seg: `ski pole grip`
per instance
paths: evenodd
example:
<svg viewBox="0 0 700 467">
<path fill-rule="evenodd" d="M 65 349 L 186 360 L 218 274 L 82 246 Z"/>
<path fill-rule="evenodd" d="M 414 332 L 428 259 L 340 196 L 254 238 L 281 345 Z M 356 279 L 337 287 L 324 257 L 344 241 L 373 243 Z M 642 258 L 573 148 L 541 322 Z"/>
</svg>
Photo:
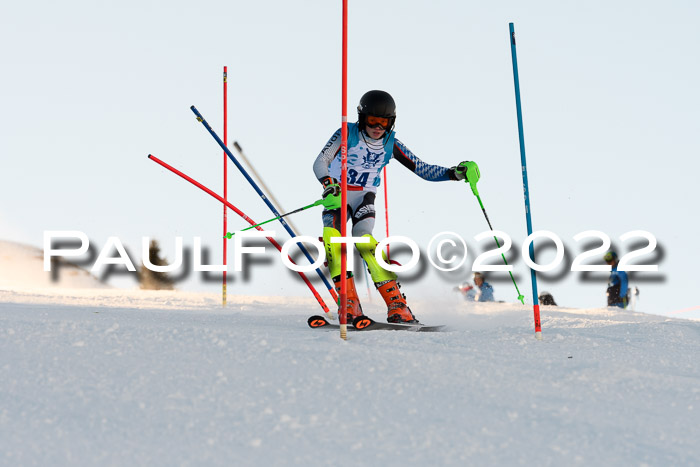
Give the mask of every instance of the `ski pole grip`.
<svg viewBox="0 0 700 467">
<path fill-rule="evenodd" d="M 469 182 L 471 189 L 474 195 L 478 197 L 479 195 L 478 188 L 477 190 L 476 182 Z"/>
</svg>

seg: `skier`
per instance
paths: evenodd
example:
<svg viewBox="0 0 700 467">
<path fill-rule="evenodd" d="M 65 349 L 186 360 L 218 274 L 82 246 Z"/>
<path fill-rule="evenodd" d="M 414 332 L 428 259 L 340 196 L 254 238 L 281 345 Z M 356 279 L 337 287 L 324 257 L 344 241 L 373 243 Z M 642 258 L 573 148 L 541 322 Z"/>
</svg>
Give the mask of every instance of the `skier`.
<svg viewBox="0 0 700 467">
<path fill-rule="evenodd" d="M 396 105 L 391 95 L 384 91 L 373 90 L 363 94 L 358 107 L 358 123 L 347 123 L 347 217 L 352 220 L 352 237 L 369 237 L 369 243 L 357 244 L 357 249 L 366 263 L 375 286 L 387 304 L 387 322 L 392 323 L 414 323 L 418 322 L 408 306 L 404 295 L 400 292 L 396 274 L 386 270 L 379 265 L 374 256 L 377 242 L 372 233 L 375 222 L 375 209 L 374 204 L 381 171 L 393 158 L 420 177 L 429 181 L 465 180 L 475 187 L 480 175 L 476 162 L 466 161 L 450 168 L 425 163 L 396 138 L 393 130 L 396 117 Z M 341 174 L 341 130 L 337 129 L 315 160 L 313 167 L 314 173 L 323 186 L 323 198 L 338 200 L 323 211 L 323 237 L 329 270 L 337 291 L 341 286 L 341 243 L 331 243 L 332 237 L 340 237 L 340 186 L 338 181 Z M 347 294 L 347 322 L 363 315 L 352 274 L 348 272 L 346 280 Z"/>
<path fill-rule="evenodd" d="M 484 302 L 495 301 L 493 287 L 487 282 L 485 282 L 483 273 L 479 272 L 475 272 L 473 276 L 474 286 L 468 282 L 457 288 L 457 290 L 464 294 L 466 300 L 471 301 Z"/>
<path fill-rule="evenodd" d="M 626 308 L 628 303 L 628 277 L 626 271 L 618 271 L 617 269 L 619 262 L 618 257 L 615 251 L 608 251 L 603 258 L 606 262 L 612 266 L 611 274 L 609 278 L 607 293 L 607 305 L 623 308 Z"/>
</svg>

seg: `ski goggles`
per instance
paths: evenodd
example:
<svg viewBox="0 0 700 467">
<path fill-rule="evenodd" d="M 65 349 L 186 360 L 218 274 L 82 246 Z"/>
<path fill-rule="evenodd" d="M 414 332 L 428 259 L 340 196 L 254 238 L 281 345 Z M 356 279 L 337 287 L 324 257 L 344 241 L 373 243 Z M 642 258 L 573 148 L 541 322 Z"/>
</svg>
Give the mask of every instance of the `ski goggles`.
<svg viewBox="0 0 700 467">
<path fill-rule="evenodd" d="M 366 125 L 371 128 L 375 128 L 380 127 L 386 130 L 390 129 L 389 128 L 390 119 L 386 117 L 380 117 L 369 115 L 366 118 Z"/>
</svg>

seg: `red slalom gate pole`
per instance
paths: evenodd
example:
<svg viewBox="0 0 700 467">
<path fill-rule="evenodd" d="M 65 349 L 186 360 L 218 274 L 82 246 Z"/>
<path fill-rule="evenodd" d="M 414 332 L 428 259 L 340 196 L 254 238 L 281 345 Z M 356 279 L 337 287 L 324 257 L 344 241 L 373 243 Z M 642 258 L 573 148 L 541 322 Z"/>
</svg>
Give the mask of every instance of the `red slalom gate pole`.
<svg viewBox="0 0 700 467">
<path fill-rule="evenodd" d="M 227 200 L 227 162 L 228 158 L 225 152 L 223 154 L 223 197 L 224 201 L 223 206 L 223 233 L 224 237 L 223 242 L 223 265 L 227 266 L 227 242 L 226 233 L 228 232 L 227 225 L 227 207 L 225 203 Z M 224 141 L 227 145 L 227 66 L 224 66 L 223 71 L 223 129 Z M 225 269 L 223 272 L 222 289 L 222 306 L 226 306 L 227 300 L 227 273 Z"/>
<path fill-rule="evenodd" d="M 388 189 L 387 170 L 386 165 L 383 170 L 384 180 L 384 193 L 385 215 L 386 237 L 389 238 L 389 227 L 388 204 Z M 391 261 L 390 260 L 390 251 L 389 244 L 387 244 L 387 260 Z"/>
<path fill-rule="evenodd" d="M 154 156 L 149 153 L 148 158 L 186 180 L 221 202 L 232 210 L 250 224 L 256 226 L 255 228 L 260 231 L 264 231 L 264 229 L 256 225 L 256 222 L 254 221 L 236 207 L 208 188 L 190 177 Z M 331 316 L 330 311 L 321 297 L 303 272 L 298 273 L 312 293 L 324 311 L 329 320 Z M 273 237 L 266 237 L 277 250 L 281 252 L 281 247 Z M 337 300 L 337 296 L 332 290 L 333 298 Z M 291 257 L 290 261 L 295 264 Z"/>
<path fill-rule="evenodd" d="M 341 131 L 341 225 L 341 238 L 345 239 L 347 230 L 347 136 L 347 32 L 348 0 L 343 0 L 342 25 L 342 88 Z M 341 243 L 341 284 L 339 306 L 340 337 L 346 341 L 347 337 L 347 243 Z"/>
</svg>

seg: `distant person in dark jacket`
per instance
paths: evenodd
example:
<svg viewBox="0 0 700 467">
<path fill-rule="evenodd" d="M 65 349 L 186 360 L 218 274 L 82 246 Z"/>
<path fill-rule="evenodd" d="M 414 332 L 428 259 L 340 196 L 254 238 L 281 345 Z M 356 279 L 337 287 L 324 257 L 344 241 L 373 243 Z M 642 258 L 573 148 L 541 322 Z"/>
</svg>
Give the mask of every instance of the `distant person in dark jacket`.
<svg viewBox="0 0 700 467">
<path fill-rule="evenodd" d="M 619 260 L 615 251 L 609 251 L 604 255 L 604 259 L 607 264 L 611 265 L 612 269 L 608 284 L 607 293 L 607 306 L 614 307 L 626 308 L 628 303 L 628 277 L 626 272 L 617 270 Z"/>
<path fill-rule="evenodd" d="M 544 291 L 543 291 L 538 295 L 539 303 L 542 305 L 546 305 L 557 306 L 557 305 L 551 293 Z"/>
<path fill-rule="evenodd" d="M 484 275 L 480 272 L 475 272 L 473 276 L 474 284 L 466 283 L 458 287 L 457 290 L 461 292 L 467 301 L 486 302 L 490 302 L 495 301 L 494 296 L 493 288 L 489 283 L 484 281 Z"/>
</svg>

